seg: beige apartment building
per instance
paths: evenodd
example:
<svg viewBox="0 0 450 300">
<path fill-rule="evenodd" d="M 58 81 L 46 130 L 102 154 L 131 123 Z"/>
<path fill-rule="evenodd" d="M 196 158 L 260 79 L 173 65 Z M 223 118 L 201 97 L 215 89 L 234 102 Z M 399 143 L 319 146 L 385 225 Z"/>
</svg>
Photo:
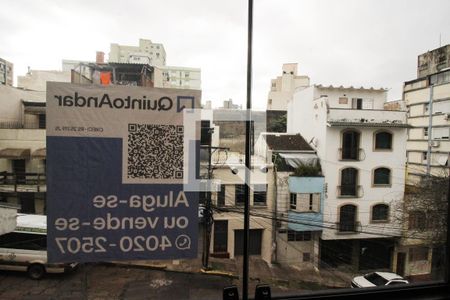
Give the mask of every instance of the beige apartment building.
<svg viewBox="0 0 450 300">
<path fill-rule="evenodd" d="M 139 39 L 139 45 L 137 46 L 120 45 L 116 43 L 112 43 L 110 47 L 109 60 L 110 63 L 126 63 L 147 64 L 153 66 L 161 67 L 166 65 L 166 53 L 163 44 L 159 43 L 154 43 L 150 40 L 146 39 Z"/>
<path fill-rule="evenodd" d="M 447 45 L 418 56 L 418 78 L 404 83 L 404 98 L 408 111 L 408 123 L 411 127 L 409 131 L 407 145 L 407 158 L 408 162 L 407 175 L 407 183 L 411 184 L 418 183 L 426 175 L 444 176 L 448 175 L 448 161 L 450 149 L 450 45 Z"/>
</svg>

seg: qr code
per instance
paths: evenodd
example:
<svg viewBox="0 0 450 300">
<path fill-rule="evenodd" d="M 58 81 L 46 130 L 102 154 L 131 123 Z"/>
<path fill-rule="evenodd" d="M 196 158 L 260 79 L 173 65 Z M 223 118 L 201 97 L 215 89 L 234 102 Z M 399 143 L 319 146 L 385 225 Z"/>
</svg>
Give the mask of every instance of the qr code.
<svg viewBox="0 0 450 300">
<path fill-rule="evenodd" d="M 127 174 L 128 178 L 145 178 L 160 179 L 183 179 L 183 141 L 184 127 L 175 125 L 136 124 L 128 124 L 128 169 Z"/>
</svg>

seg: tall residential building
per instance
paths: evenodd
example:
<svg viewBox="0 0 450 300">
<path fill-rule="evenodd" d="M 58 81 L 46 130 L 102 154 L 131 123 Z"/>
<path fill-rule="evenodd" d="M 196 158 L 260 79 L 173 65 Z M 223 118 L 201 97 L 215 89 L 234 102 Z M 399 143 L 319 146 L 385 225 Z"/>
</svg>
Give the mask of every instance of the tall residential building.
<svg viewBox="0 0 450 300">
<path fill-rule="evenodd" d="M 286 111 L 287 109 L 288 101 L 291 100 L 294 93 L 297 88 L 304 88 L 309 86 L 310 82 L 309 76 L 297 75 L 297 71 L 298 63 L 287 63 L 282 65 L 282 75 L 276 78 L 271 80 L 271 88 L 268 95 L 267 110 L 273 110 Z"/>
<path fill-rule="evenodd" d="M 172 66 L 163 66 L 159 67 L 154 67 L 154 86 L 157 87 L 167 88 L 190 89 L 194 89 L 201 90 L 201 69 L 199 68 L 180 67 Z"/>
<path fill-rule="evenodd" d="M 154 43 L 150 40 L 144 39 L 139 39 L 139 46 L 134 46 L 120 45 L 116 43 L 112 43 L 110 47 L 109 60 L 110 63 L 128 63 L 147 64 L 153 66 L 161 67 L 166 65 L 166 53 L 163 45 L 159 43 Z"/>
<path fill-rule="evenodd" d="M 408 124 L 413 127 L 409 130 L 407 145 L 408 175 L 408 183 L 413 184 L 419 182 L 425 175 L 429 174 L 439 176 L 444 176 L 448 175 L 448 164 L 450 148 L 450 44 L 425 53 L 418 56 L 418 61 L 417 70 L 418 78 L 404 83 L 404 87 L 403 91 L 408 113 Z"/>
<path fill-rule="evenodd" d="M 384 269 L 395 269 L 395 241 L 402 235 L 397 216 L 401 210 L 404 190 L 406 141 L 406 111 L 385 111 L 386 90 L 382 89 L 325 86 L 314 85 L 296 92 L 288 105 L 287 132 L 292 134 L 299 133 L 313 146 L 320 161 L 325 181 L 325 191 L 323 215 L 323 228 L 320 240 L 320 259 L 322 266 L 352 266 L 353 270 Z"/>
<path fill-rule="evenodd" d="M 13 84 L 13 65 L 12 63 L 1 58 L 0 59 L 0 84 L 12 86 Z"/>
</svg>

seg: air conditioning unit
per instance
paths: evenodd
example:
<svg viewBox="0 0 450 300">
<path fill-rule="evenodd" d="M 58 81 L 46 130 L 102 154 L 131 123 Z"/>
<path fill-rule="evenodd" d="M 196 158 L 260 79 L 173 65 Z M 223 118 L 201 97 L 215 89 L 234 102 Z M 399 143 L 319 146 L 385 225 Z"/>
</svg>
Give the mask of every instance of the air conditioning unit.
<svg viewBox="0 0 450 300">
<path fill-rule="evenodd" d="M 431 146 L 434 147 L 439 147 L 440 145 L 440 141 L 431 141 Z"/>
</svg>

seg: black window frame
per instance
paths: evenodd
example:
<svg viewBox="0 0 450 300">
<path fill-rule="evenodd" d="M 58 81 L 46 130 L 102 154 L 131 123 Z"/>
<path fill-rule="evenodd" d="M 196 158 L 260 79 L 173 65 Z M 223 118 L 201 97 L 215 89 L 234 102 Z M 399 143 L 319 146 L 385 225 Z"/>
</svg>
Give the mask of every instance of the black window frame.
<svg viewBox="0 0 450 300">
<path fill-rule="evenodd" d="M 373 185 L 376 186 L 390 186 L 391 184 L 391 171 L 389 168 L 383 167 L 377 167 L 379 168 L 375 168 L 373 174 Z M 384 171 L 384 175 L 383 173 Z"/>
<path fill-rule="evenodd" d="M 378 131 L 375 133 L 374 144 L 374 150 L 377 151 L 388 151 L 393 149 L 393 135 L 392 133 L 388 131 L 382 130 L 383 131 Z M 388 136 L 388 141 L 381 141 L 382 137 L 387 138 Z"/>
</svg>

